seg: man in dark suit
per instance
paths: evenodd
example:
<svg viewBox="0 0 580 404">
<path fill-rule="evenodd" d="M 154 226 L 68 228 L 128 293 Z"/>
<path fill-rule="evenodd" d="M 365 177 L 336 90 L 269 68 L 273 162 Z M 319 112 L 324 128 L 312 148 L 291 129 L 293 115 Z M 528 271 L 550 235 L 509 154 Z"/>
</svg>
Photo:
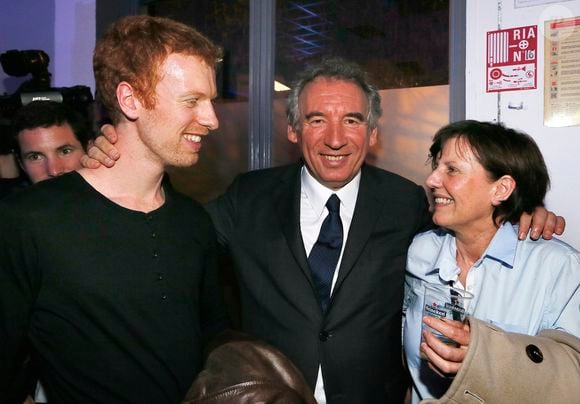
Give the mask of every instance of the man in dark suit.
<svg viewBox="0 0 580 404">
<path fill-rule="evenodd" d="M 317 400 L 332 403 L 381 403 L 402 401 L 406 383 L 401 358 L 401 306 L 407 249 L 414 235 L 428 227 L 431 222 L 425 194 L 421 187 L 397 175 L 363 164 L 368 150 L 377 142 L 377 122 L 381 112 L 380 97 L 361 69 L 343 61 L 331 59 L 307 71 L 293 89 L 288 104 L 288 139 L 300 146 L 305 163 L 251 172 L 239 176 L 224 195 L 208 206 L 221 242 L 231 252 L 240 286 L 242 329 L 277 347 L 295 363 L 315 392 Z M 332 277 L 332 292 L 327 309 L 323 311 L 308 257 L 328 211 L 323 205 L 333 193 L 340 198 L 340 214 L 343 227 L 342 255 Z"/>
<path fill-rule="evenodd" d="M 319 403 L 382 403 L 401 402 L 408 384 L 401 353 L 401 310 L 407 249 L 414 235 L 430 227 L 431 221 L 424 190 L 419 186 L 395 174 L 364 164 L 368 151 L 377 141 L 377 122 L 381 113 L 379 94 L 358 66 L 339 59 L 329 59 L 305 72 L 293 88 L 288 103 L 288 139 L 301 148 L 303 163 L 251 172 L 238 176 L 225 194 L 207 206 L 216 227 L 220 243 L 231 256 L 240 288 L 242 329 L 275 346 L 290 358 L 303 373 Z M 336 262 L 325 269 L 322 277 L 309 258 L 319 241 L 330 209 L 324 206 L 334 193 L 339 199 L 340 232 Z M 100 140 L 98 144 L 110 154 L 111 149 Z"/>
</svg>

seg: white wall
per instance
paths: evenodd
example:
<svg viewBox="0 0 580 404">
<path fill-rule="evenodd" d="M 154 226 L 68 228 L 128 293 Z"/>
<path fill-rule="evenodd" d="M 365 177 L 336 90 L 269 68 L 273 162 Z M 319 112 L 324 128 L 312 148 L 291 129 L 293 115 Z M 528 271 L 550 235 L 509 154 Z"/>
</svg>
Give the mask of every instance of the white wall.
<svg viewBox="0 0 580 404">
<path fill-rule="evenodd" d="M 551 128 L 543 125 L 544 65 L 544 39 L 542 35 L 544 21 L 563 17 L 580 16 L 580 0 L 565 1 L 516 9 L 514 0 L 467 0 L 466 53 L 466 118 L 491 121 L 499 118 L 506 125 L 526 132 L 535 139 L 542 151 L 551 176 L 551 189 L 546 198 L 547 208 L 566 218 L 567 226 L 563 239 L 578 249 L 580 249 L 580 170 L 580 160 L 578 156 L 580 149 L 580 127 Z M 531 90 L 501 92 L 500 96 L 496 93 L 486 93 L 486 32 L 495 30 L 513 28 L 528 25 L 538 25 L 538 40 L 537 89 Z M 508 108 L 509 103 L 516 105 L 523 103 L 523 109 L 519 110 Z"/>
</svg>

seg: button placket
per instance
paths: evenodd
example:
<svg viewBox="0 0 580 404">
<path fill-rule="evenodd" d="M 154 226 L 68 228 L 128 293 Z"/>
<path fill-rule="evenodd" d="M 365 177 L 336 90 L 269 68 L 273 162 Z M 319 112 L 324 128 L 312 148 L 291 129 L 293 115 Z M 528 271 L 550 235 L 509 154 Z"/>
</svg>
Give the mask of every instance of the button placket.
<svg viewBox="0 0 580 404">
<path fill-rule="evenodd" d="M 159 258 L 159 252 L 158 239 L 157 241 L 158 234 L 156 228 L 156 223 L 155 219 L 153 215 L 147 215 L 146 217 L 146 221 L 149 232 L 150 233 L 150 237 L 152 241 L 151 246 L 152 244 L 152 250 L 151 257 L 155 259 Z"/>
<path fill-rule="evenodd" d="M 159 234 L 156 227 L 156 221 L 154 215 L 147 215 L 146 220 L 151 242 L 151 247 L 150 254 L 152 261 L 152 266 L 153 276 L 155 277 L 155 281 L 159 288 L 159 298 L 163 301 L 167 300 L 168 296 L 166 292 L 166 274 L 160 267 L 161 264 L 160 259 L 159 238 Z"/>
</svg>

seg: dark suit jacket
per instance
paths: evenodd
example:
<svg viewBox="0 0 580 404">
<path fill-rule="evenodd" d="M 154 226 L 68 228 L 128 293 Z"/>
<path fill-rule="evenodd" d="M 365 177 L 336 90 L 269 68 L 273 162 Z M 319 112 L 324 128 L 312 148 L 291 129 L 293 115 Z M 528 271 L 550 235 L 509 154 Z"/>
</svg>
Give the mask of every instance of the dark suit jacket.
<svg viewBox="0 0 580 404">
<path fill-rule="evenodd" d="M 227 247 L 232 257 L 240 287 L 242 329 L 276 347 L 289 357 L 303 373 L 308 384 L 314 389 L 319 362 L 322 367 L 326 394 L 329 403 L 380 403 L 401 402 L 407 379 L 402 366 L 401 345 L 401 310 L 407 249 L 414 235 L 430 226 L 431 221 L 424 190 L 419 186 L 399 176 L 371 166 L 363 166 L 359 193 L 338 276 L 327 314 L 323 315 L 317 299 L 300 231 L 300 164 L 245 173 L 238 177 L 224 195 L 208 206 L 222 244 Z"/>
</svg>

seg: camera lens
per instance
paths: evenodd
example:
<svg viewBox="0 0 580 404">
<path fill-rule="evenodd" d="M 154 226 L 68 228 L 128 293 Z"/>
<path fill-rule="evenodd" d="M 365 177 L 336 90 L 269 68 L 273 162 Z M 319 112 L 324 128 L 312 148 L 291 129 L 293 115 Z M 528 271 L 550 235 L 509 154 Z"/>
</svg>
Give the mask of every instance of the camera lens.
<svg viewBox="0 0 580 404">
<path fill-rule="evenodd" d="M 14 50 L 10 50 L 0 55 L 0 61 L 4 70 L 8 75 L 18 77 L 26 76 L 27 74 L 38 75 L 46 72 L 50 60 L 48 55 L 43 50 L 28 50 L 22 51 Z"/>
</svg>

